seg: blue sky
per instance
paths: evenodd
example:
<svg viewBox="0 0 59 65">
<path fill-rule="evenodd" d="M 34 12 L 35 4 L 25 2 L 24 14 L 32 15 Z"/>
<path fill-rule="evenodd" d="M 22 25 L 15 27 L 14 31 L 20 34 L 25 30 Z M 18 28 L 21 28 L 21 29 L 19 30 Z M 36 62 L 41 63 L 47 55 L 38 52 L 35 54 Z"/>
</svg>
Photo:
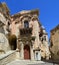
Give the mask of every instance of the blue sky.
<svg viewBox="0 0 59 65">
<path fill-rule="evenodd" d="M 45 27 L 47 32 L 48 32 L 48 36 L 50 37 L 50 30 L 54 28 L 55 26 L 59 24 L 59 0 L 0 0 L 0 2 L 6 2 L 6 3 L 10 10 L 11 15 L 23 10 L 30 10 L 35 9 L 39 9 L 40 13 L 39 17 L 41 24 Z"/>
</svg>

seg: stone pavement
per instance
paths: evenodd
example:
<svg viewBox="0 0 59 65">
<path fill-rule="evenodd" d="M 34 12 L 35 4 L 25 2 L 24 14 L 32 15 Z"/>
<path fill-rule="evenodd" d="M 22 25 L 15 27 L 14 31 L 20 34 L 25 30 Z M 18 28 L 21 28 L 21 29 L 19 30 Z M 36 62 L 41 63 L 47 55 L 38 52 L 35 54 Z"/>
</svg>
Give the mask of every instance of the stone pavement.
<svg viewBox="0 0 59 65">
<path fill-rule="evenodd" d="M 51 63 L 40 61 L 36 61 L 24 60 L 17 60 L 13 61 L 7 64 L 8 65 L 58 65 L 56 64 Z"/>
</svg>

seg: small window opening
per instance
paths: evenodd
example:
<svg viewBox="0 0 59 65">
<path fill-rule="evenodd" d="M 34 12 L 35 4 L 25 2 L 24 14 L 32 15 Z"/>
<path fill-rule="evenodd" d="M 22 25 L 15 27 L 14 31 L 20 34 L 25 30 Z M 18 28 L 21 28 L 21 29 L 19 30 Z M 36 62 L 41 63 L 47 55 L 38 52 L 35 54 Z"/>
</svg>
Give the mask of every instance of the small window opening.
<svg viewBox="0 0 59 65">
<path fill-rule="evenodd" d="M 29 28 L 29 23 L 26 19 L 26 21 L 24 21 L 24 28 Z"/>
</svg>

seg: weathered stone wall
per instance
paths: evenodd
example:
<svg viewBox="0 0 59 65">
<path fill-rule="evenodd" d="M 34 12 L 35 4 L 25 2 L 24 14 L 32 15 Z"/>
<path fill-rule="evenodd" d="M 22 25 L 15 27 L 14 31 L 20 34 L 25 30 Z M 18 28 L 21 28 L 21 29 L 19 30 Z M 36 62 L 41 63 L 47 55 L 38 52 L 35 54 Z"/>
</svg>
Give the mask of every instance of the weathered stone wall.
<svg viewBox="0 0 59 65">
<path fill-rule="evenodd" d="M 51 32 L 50 44 L 51 42 L 50 47 L 51 55 L 52 59 L 57 60 L 59 60 L 59 30 L 54 31 L 52 34 Z"/>
<path fill-rule="evenodd" d="M 40 47 L 41 41 L 39 39 L 39 29 L 40 31 L 39 25 L 37 20 L 34 20 L 33 23 L 33 34 L 31 35 L 35 36 L 34 48 L 34 49 Z"/>
<path fill-rule="evenodd" d="M 0 50 L 4 50 L 5 51 L 9 50 L 10 47 L 9 47 L 9 43 L 8 40 L 5 35 L 8 34 L 8 32 L 6 28 L 9 19 L 8 18 L 6 19 L 6 16 L 4 15 L 4 12 L 2 12 L 0 11 Z M 3 5 L 1 2 L 0 5 Z M 1 7 L 2 10 L 3 6 Z M 5 3 L 4 3 L 5 4 Z M 7 15 L 7 14 L 6 14 Z"/>
<path fill-rule="evenodd" d="M 4 34 L 0 33 L 0 50 L 4 50 L 5 52 L 10 50 L 10 46 L 8 40 Z"/>
<path fill-rule="evenodd" d="M 10 28 L 11 32 L 12 35 L 16 35 L 16 37 L 18 37 L 20 33 L 19 34 L 19 29 L 21 24 L 20 23 L 16 24 L 14 23 L 17 22 L 12 20 L 12 24 L 10 24 Z"/>
</svg>

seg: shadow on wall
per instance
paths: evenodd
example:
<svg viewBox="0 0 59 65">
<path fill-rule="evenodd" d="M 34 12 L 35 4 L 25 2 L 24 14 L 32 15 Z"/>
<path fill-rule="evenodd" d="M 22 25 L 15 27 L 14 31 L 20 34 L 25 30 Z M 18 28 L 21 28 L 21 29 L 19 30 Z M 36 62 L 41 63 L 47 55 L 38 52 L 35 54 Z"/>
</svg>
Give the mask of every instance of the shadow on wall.
<svg viewBox="0 0 59 65">
<path fill-rule="evenodd" d="M 16 50 L 17 46 L 17 37 L 14 35 L 8 35 L 9 45 L 10 43 L 11 50 Z"/>
</svg>

